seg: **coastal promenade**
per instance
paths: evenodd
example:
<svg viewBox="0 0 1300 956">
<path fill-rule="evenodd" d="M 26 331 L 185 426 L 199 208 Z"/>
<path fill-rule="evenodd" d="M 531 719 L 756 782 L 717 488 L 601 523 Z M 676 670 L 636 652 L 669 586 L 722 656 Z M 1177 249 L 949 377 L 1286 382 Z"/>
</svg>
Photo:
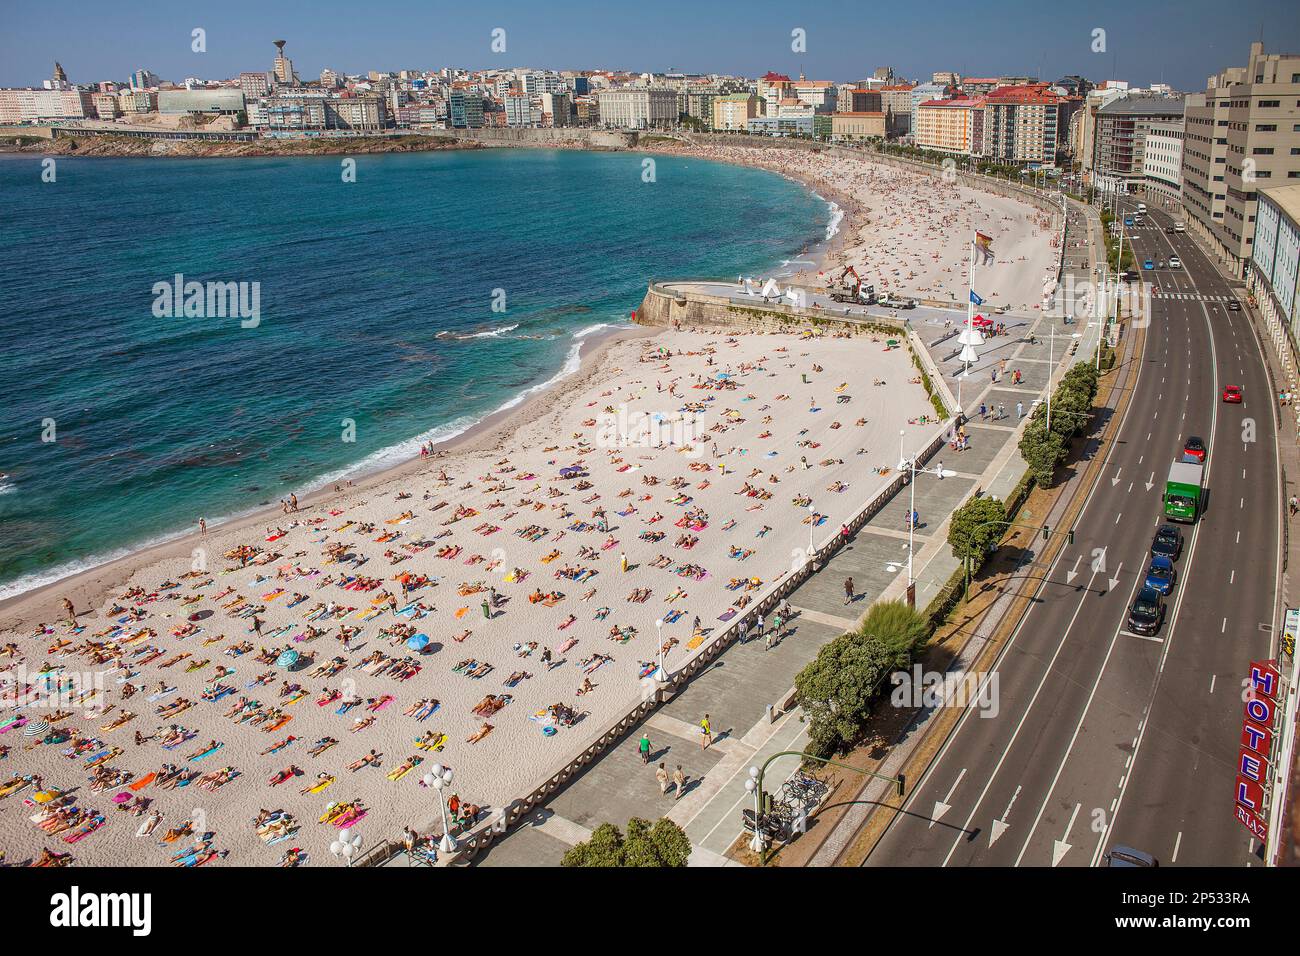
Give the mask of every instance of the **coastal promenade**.
<svg viewBox="0 0 1300 956">
<path fill-rule="evenodd" d="M 750 768 L 781 752 L 804 750 L 807 732 L 797 709 L 790 709 L 794 677 L 828 641 L 856 625 L 873 601 L 906 598 L 909 538 L 903 528 L 911 497 L 902 487 L 787 599 L 796 613 L 790 635 L 769 651 L 761 639 L 741 641 L 688 682 L 613 748 L 475 862 L 489 866 L 556 865 L 569 846 L 586 839 L 601 822 L 665 815 L 684 827 L 696 850 L 691 865 L 738 865 L 726 855 L 742 832 L 740 811 L 751 799 L 743 787 Z M 1049 386 L 1073 363 L 1093 356 L 1100 330 L 1099 323 L 1067 323 L 1038 311 L 1010 311 L 1002 316 L 1008 334 L 987 340 L 975 365 L 966 370 L 957 358 L 954 334 L 966 316 L 958 311 L 923 307 L 905 312 L 825 303 L 813 296 L 808 310 L 782 305 L 804 319 L 827 319 L 832 306 L 846 322 L 898 324 L 909 338 L 924 348 L 923 367 L 940 370 L 941 393 L 952 408 L 958 393 L 969 418 L 970 450 L 900 448 L 900 455 L 932 468 L 942 460 L 946 478 L 926 472 L 916 475 L 915 498 L 920 518 L 911 547 L 917 606 L 925 607 L 950 580 L 959 565 L 945 542 L 950 513 L 976 493 L 1006 498 L 1022 480 L 1027 468 L 1016 446 L 1024 419 Z M 1071 206 L 1067 243 L 1078 251 L 1063 260 L 1076 281 L 1090 276 L 1100 253 L 1100 228 L 1083 206 Z M 652 762 L 682 767 L 688 781 L 683 796 L 662 795 L 635 751 L 642 731 L 652 738 Z M 753 303 L 740 288 L 728 283 L 660 283 L 664 294 L 722 299 L 742 307 Z M 702 713 L 710 714 L 717 740 L 707 751 L 700 748 L 697 723 Z M 779 779 L 797 770 L 797 757 L 780 757 L 768 769 L 769 779 Z M 842 582 L 852 577 L 859 597 L 846 607 Z M 1013 386 L 1002 377 L 1018 371 L 1021 379 Z"/>
</svg>

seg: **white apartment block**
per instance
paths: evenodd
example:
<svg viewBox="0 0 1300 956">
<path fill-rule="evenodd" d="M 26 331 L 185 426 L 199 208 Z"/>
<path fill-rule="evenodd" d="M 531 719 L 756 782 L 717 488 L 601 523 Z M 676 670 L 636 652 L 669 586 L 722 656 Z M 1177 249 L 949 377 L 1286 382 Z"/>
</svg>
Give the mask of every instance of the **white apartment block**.
<svg viewBox="0 0 1300 956">
<path fill-rule="evenodd" d="M 676 90 L 659 88 L 625 88 L 601 91 L 597 94 L 601 124 L 608 126 L 631 129 L 665 128 L 675 125 L 678 119 L 678 96 Z"/>
</svg>

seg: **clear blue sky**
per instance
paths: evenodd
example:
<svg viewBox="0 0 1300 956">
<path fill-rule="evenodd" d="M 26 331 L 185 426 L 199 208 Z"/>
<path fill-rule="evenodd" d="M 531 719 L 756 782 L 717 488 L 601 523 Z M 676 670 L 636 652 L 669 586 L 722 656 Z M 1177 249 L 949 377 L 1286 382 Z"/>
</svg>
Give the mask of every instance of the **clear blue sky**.
<svg viewBox="0 0 1300 956">
<path fill-rule="evenodd" d="M 1115 77 L 1143 85 L 1162 80 L 1184 90 L 1201 90 L 1208 75 L 1245 62 L 1250 41 L 1262 37 L 1271 52 L 1300 52 L 1300 5 L 1291 0 L 1233 0 L 1227 18 L 1207 19 L 1213 0 L 1158 2 L 1100 0 L 1070 6 L 1024 0 L 881 2 L 870 0 L 818 0 L 805 6 L 784 0 L 608 0 L 597 2 L 515 0 L 387 2 L 383 0 L 229 0 L 199 4 L 161 0 L 29 2 L 3 0 L 6 30 L 0 36 L 0 85 L 39 85 L 59 60 L 74 83 L 126 78 L 135 68 L 146 67 L 165 79 L 218 78 L 272 66 L 274 39 L 283 39 L 301 77 L 312 78 L 324 67 L 349 72 L 456 66 L 474 69 L 515 66 L 761 74 L 769 69 L 839 82 L 861 78 L 880 65 L 892 65 L 901 76 L 924 77 L 939 69 L 975 76 L 1040 73 L 1046 80 L 1074 72 L 1097 80 Z M 490 33 L 496 26 L 506 30 L 506 54 L 490 52 Z M 191 52 L 191 30 L 206 29 L 207 53 Z M 807 53 L 791 52 L 791 30 L 806 30 Z M 1106 29 L 1107 53 L 1090 50 L 1094 28 Z"/>
</svg>

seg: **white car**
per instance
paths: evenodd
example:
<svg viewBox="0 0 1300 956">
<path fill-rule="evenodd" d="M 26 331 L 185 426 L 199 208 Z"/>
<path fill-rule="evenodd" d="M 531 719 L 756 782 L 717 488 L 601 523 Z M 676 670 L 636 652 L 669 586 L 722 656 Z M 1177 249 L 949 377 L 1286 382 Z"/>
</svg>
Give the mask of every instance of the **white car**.
<svg viewBox="0 0 1300 956">
<path fill-rule="evenodd" d="M 1169 268 L 1181 268 L 1181 261 L 1178 256 L 1171 256 L 1168 262 Z"/>
</svg>

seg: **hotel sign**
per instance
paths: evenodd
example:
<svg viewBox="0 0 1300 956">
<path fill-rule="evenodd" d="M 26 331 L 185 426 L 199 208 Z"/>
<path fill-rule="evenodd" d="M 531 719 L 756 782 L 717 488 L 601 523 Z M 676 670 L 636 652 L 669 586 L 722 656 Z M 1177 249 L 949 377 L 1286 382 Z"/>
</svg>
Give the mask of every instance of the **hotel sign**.
<svg viewBox="0 0 1300 956">
<path fill-rule="evenodd" d="M 1263 815 L 1269 771 L 1280 681 L 1280 674 L 1273 661 L 1256 661 L 1251 664 L 1244 707 L 1242 732 L 1236 770 L 1235 793 L 1235 817 L 1261 842 L 1267 841 L 1267 824 Z"/>
</svg>

